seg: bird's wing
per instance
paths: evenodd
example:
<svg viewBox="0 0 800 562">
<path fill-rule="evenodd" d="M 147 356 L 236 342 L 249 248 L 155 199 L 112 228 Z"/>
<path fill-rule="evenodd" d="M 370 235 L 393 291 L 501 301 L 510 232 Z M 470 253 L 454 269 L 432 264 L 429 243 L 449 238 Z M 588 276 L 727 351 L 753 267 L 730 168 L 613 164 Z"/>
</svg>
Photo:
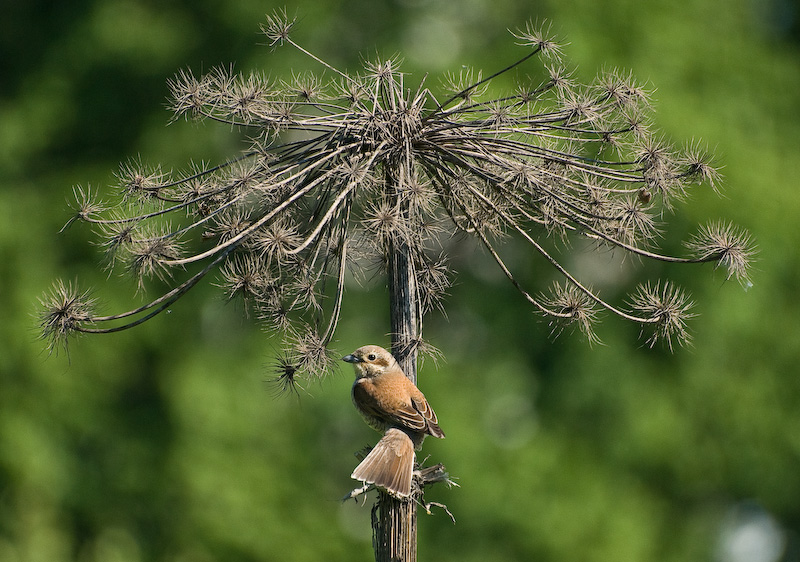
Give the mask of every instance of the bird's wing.
<svg viewBox="0 0 800 562">
<path fill-rule="evenodd" d="M 408 403 L 404 403 L 399 400 L 390 400 L 386 402 L 380 402 L 360 384 L 355 384 L 352 390 L 354 401 L 368 423 L 381 432 L 385 429 L 369 420 L 383 420 L 389 425 L 393 425 L 413 432 L 428 433 L 437 437 L 444 437 L 444 433 L 439 429 L 437 417 L 422 394 L 416 391 L 420 396 L 411 396 Z"/>
<path fill-rule="evenodd" d="M 405 427 L 414 431 L 424 432 L 428 424 L 426 417 L 420 412 L 416 405 L 413 398 L 411 404 L 405 405 L 395 409 L 393 417 L 394 417 L 396 422 Z"/>
<path fill-rule="evenodd" d="M 361 384 L 355 384 L 352 391 L 354 400 L 365 419 L 379 431 L 386 429 L 368 421 L 371 420 L 382 420 L 389 426 L 395 426 L 419 432 L 425 431 L 426 425 L 426 420 L 415 408 L 412 404 L 400 404 L 396 403 L 388 404 L 379 403 L 374 396 L 364 389 Z"/>
<path fill-rule="evenodd" d="M 439 438 L 444 438 L 444 433 L 438 425 L 438 420 L 436 415 L 423 395 L 419 397 L 412 397 L 412 404 L 419 417 L 421 417 L 424 425 L 419 429 Z"/>
</svg>

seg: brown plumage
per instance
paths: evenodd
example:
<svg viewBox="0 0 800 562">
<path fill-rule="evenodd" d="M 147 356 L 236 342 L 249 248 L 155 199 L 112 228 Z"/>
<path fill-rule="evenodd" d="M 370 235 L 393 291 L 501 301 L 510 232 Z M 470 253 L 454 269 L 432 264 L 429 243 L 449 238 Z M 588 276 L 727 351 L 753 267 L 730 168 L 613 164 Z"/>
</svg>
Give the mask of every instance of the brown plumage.
<svg viewBox="0 0 800 562">
<path fill-rule="evenodd" d="M 352 389 L 352 398 L 357 409 L 369 425 L 380 432 L 384 432 L 384 436 L 352 473 L 351 478 L 382 487 L 398 497 L 408 497 L 411 493 L 411 485 L 416 449 L 420 448 L 426 435 L 444 438 L 444 432 L 440 429 L 436 415 L 422 393 L 404 373 L 391 354 L 380 346 L 368 345 L 360 348 L 342 359 L 353 364 L 356 376 Z"/>
</svg>

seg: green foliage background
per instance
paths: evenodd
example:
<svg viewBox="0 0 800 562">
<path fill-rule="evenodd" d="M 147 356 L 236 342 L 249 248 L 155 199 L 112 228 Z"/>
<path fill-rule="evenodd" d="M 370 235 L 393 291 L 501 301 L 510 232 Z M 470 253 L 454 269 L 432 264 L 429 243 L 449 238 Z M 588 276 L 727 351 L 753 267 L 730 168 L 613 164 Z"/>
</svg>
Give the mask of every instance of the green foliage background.
<svg viewBox="0 0 800 562">
<path fill-rule="evenodd" d="M 797 4 L 787 0 L 688 0 L 673 2 L 570 0 L 528 2 L 505 0 L 343 0 L 288 4 L 300 17 L 296 39 L 337 67 L 356 69 L 362 56 L 400 52 L 414 76 L 472 65 L 490 73 L 520 53 L 507 32 L 530 18 L 551 20 L 581 78 L 588 79 L 600 68 L 623 67 L 656 88 L 657 124 L 675 142 L 700 137 L 716 150 L 727 180 L 724 200 L 701 191 L 675 214 L 666 244 L 678 250 L 680 238 L 706 219 L 727 218 L 752 230 L 761 250 L 749 292 L 705 267 L 672 268 L 635 263 L 619 270 L 609 255 L 576 254 L 572 264 L 588 276 L 612 273 L 593 282 L 611 294 L 643 277 L 669 276 L 691 291 L 702 315 L 693 321 L 694 347 L 671 354 L 641 347 L 635 328 L 609 317 L 599 332 L 605 344 L 591 348 L 576 335 L 555 339 L 481 253 L 466 243 L 453 263 L 458 272 L 445 317 L 430 317 L 424 333 L 446 359 L 424 364 L 419 383 L 436 409 L 448 439 L 425 444 L 433 462 L 444 462 L 462 487 L 433 489 L 428 497 L 449 505 L 457 524 L 440 511 L 420 519 L 420 557 L 424 560 L 658 561 L 727 560 L 724 537 L 749 522 L 775 540 L 755 560 L 800 560 L 800 303 L 800 228 L 800 52 Z M 264 69 L 277 78 L 315 66 L 295 53 L 259 46 L 258 25 L 275 6 L 263 1 L 30 0 L 4 4 L 0 39 L 0 560 L 12 562 L 265 561 L 370 560 L 369 507 L 338 501 L 351 487 L 352 452 L 376 440 L 349 403 L 350 370 L 294 396 L 275 398 L 266 382 L 275 344 L 210 284 L 197 288 L 171 312 L 131 332 L 74 341 L 69 354 L 48 357 L 36 333 L 36 300 L 57 276 L 95 288 L 107 311 L 120 310 L 134 298 L 134 281 L 105 275 L 87 229 L 59 230 L 68 216 L 65 201 L 73 184 L 107 185 L 118 163 L 132 156 L 178 168 L 193 160 L 219 161 L 239 150 L 234 135 L 224 128 L 178 123 L 166 127 L 166 79 L 186 65 L 198 71 L 233 62 L 239 70 Z M 343 354 L 364 343 L 386 343 L 385 305 L 378 282 L 371 290 L 349 287 L 337 348 Z M 543 265 L 519 255 L 515 261 L 535 276 Z"/>
</svg>

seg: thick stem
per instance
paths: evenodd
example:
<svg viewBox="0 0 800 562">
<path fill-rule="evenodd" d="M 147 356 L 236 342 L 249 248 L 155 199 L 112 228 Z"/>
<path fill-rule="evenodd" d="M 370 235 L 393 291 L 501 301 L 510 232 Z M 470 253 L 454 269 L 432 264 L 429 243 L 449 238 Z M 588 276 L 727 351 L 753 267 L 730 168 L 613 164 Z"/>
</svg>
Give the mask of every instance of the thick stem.
<svg viewBox="0 0 800 562">
<path fill-rule="evenodd" d="M 415 270 L 412 256 L 406 243 L 398 238 L 393 241 L 387 249 L 387 268 L 390 309 L 392 352 L 407 376 L 416 384 L 416 342 L 419 338 L 420 322 Z M 415 497 L 400 501 L 380 489 L 377 502 L 373 509 L 373 540 L 376 562 L 417 562 L 417 515 Z M 398 168 L 394 167 L 386 172 L 387 185 L 390 193 L 395 196 L 400 174 Z M 402 221 L 407 212 L 396 198 Z"/>
<path fill-rule="evenodd" d="M 419 337 L 418 299 L 415 268 L 407 245 L 402 241 L 398 240 L 391 244 L 388 259 L 387 269 L 390 306 L 390 319 L 392 342 L 392 353 L 407 376 L 416 384 L 417 380 L 417 356 L 415 343 Z"/>
<path fill-rule="evenodd" d="M 381 489 L 378 493 L 378 499 L 372 510 L 373 542 L 376 562 L 417 562 L 417 523 L 416 502 L 408 500 L 404 501 L 396 499 Z"/>
</svg>

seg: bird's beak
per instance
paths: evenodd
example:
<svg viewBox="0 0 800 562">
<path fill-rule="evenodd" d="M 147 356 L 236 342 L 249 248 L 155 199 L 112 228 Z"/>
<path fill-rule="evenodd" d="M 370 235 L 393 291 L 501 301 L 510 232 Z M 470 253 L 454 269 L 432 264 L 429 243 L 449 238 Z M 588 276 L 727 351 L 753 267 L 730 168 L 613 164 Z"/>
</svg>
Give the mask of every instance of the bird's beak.
<svg viewBox="0 0 800 562">
<path fill-rule="evenodd" d="M 342 360 L 349 363 L 357 363 L 361 362 L 361 359 L 351 354 L 350 354 L 343 357 Z"/>
</svg>

